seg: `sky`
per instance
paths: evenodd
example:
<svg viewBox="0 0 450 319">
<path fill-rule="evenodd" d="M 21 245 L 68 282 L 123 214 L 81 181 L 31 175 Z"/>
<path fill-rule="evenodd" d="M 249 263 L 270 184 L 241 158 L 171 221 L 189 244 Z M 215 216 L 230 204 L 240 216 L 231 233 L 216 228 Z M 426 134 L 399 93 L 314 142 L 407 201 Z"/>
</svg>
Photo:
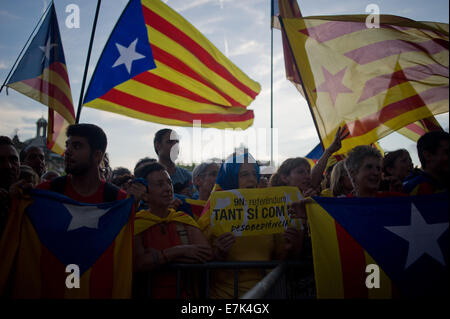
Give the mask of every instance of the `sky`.
<svg viewBox="0 0 450 319">
<path fill-rule="evenodd" d="M 261 92 L 249 107 L 255 114 L 254 124 L 249 130 L 242 132 L 230 132 L 214 129 L 196 129 L 172 126 L 181 137 L 179 163 L 189 164 L 214 157 L 224 158 L 242 143 L 248 146 L 252 154 L 259 160 L 270 160 L 270 79 L 271 41 L 269 0 L 163 0 L 198 29 L 235 64 L 251 78 L 261 84 Z M 275 166 L 290 157 L 304 156 L 320 142 L 311 116 L 305 100 L 285 77 L 284 62 L 280 31 L 274 28 L 273 35 L 273 102 L 274 154 Z M 112 168 L 122 166 L 132 169 L 139 158 L 147 156 L 157 158 L 152 144 L 155 132 L 167 126 L 130 118 L 112 113 L 86 107 L 81 110 L 80 122 L 97 124 L 103 128 L 108 138 L 108 151 Z M 54 0 L 56 8 L 75 108 L 77 108 L 96 4 L 95 0 Z M 381 14 L 393 14 L 420 21 L 449 22 L 449 4 L 447 0 L 436 0 L 420 1 L 416 0 L 376 1 L 350 0 L 343 1 L 331 0 L 297 0 L 303 16 L 353 14 L 366 14 L 366 7 L 371 4 L 378 5 Z M 0 80 L 3 82 L 19 53 L 49 2 L 48 0 L 0 0 Z M 21 141 L 34 137 L 36 133 L 36 121 L 42 116 L 47 117 L 47 107 L 11 89 L 6 94 L 4 89 L 0 95 L 0 134 L 12 137 L 17 129 Z M 108 37 L 128 0 L 102 0 L 88 74 L 89 80 Z M 419 165 L 415 143 L 395 132 L 381 140 L 380 144 L 386 152 L 405 147 L 410 153 L 415 165 Z M 65 10 L 72 3 L 80 9 L 80 28 L 68 28 L 65 22 L 69 14 Z M 449 126 L 448 113 L 436 116 L 442 127 L 447 131 Z M 248 142 L 246 136 L 256 136 L 256 143 Z"/>
</svg>

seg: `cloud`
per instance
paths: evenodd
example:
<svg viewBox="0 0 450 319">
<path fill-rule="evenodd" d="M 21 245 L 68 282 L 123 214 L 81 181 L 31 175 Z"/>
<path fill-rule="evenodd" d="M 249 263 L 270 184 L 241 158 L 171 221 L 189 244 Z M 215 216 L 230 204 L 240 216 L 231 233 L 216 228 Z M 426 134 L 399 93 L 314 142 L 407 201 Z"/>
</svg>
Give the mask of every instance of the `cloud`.
<svg viewBox="0 0 450 319">
<path fill-rule="evenodd" d="M 229 57 L 250 54 L 254 53 L 261 52 L 264 45 L 254 40 L 250 40 L 242 43 L 237 47 L 233 49 L 229 52 Z"/>
<path fill-rule="evenodd" d="M 5 10 L 0 10 L 0 17 L 5 18 L 7 18 L 16 20 L 18 19 L 22 19 L 22 17 L 16 15 L 9 12 Z"/>
<path fill-rule="evenodd" d="M 0 70 L 5 70 L 9 68 L 5 63 L 6 62 L 0 61 Z"/>
<path fill-rule="evenodd" d="M 7 101 L 0 101 L 0 107 L 2 118 L 2 124 L 0 127 L 0 134 L 3 135 L 12 136 L 17 128 L 19 131 L 19 137 L 23 140 L 34 137 L 36 129 L 36 122 L 42 115 L 42 111 L 37 108 L 34 110 L 24 110 Z"/>
<path fill-rule="evenodd" d="M 183 6 L 174 8 L 174 10 L 178 12 L 178 13 L 182 13 L 184 11 L 198 7 L 216 0 L 193 0 L 195 1 L 190 1 L 187 5 L 185 2 Z"/>
</svg>

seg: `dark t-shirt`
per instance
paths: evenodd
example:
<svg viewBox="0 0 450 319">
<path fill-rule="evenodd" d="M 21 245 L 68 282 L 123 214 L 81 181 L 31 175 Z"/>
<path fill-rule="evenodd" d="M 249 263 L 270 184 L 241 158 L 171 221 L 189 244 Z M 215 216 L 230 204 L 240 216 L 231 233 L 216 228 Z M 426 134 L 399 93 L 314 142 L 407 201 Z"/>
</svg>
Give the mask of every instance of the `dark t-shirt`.
<svg viewBox="0 0 450 319">
<path fill-rule="evenodd" d="M 104 192 L 106 181 L 102 180 L 101 179 L 101 183 L 96 192 L 89 196 L 82 196 L 73 188 L 70 175 L 68 175 L 66 181 L 63 194 L 76 201 L 84 203 L 100 203 L 104 202 Z M 51 190 L 51 181 L 47 181 L 42 183 L 37 186 L 38 189 Z M 118 192 L 116 200 L 126 199 L 127 195 L 121 188 Z"/>
</svg>

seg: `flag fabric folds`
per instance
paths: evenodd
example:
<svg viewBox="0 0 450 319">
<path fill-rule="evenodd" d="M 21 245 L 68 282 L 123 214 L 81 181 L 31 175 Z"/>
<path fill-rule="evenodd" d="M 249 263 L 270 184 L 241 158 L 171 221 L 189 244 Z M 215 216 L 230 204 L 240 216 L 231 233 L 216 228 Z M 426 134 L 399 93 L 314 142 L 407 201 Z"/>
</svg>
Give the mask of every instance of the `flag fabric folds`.
<svg viewBox="0 0 450 319">
<path fill-rule="evenodd" d="M 285 32 L 281 29 L 280 18 L 301 18 L 302 16 L 296 0 L 272 0 L 272 14 L 271 27 L 276 28 L 281 30 L 282 37 L 282 41 L 284 57 L 286 78 L 291 81 L 300 93 L 304 96 L 303 90 L 299 73 L 295 63 L 294 58 L 290 49 L 288 41 Z"/>
<path fill-rule="evenodd" d="M 319 133 L 325 148 L 330 145 L 339 126 L 346 126 L 351 135 L 342 142 L 342 152 L 346 152 L 357 145 L 370 144 L 398 129 L 419 120 L 448 111 L 448 66 L 449 62 L 448 45 L 448 24 L 425 22 L 419 22 L 396 16 L 380 15 L 380 28 L 367 28 L 365 15 L 348 15 L 299 18 L 284 18 L 280 20 L 301 77 Z"/>
<path fill-rule="evenodd" d="M 420 196 L 377 198 L 336 198 L 314 197 L 315 203 L 306 205 L 311 232 L 315 275 L 318 298 L 389 298 L 403 297 L 413 298 L 437 296 L 441 297 L 449 295 L 448 278 L 449 248 L 449 217 L 448 213 L 449 201 L 448 192 L 430 195 Z M 378 288 L 367 288 L 376 283 L 380 283 Z M 378 268 L 379 272 L 375 273 L 374 268 Z"/>
<path fill-rule="evenodd" d="M 246 128 L 253 124 L 254 113 L 246 108 L 255 98 L 260 91 L 260 85 L 252 80 L 228 59 L 207 39 L 185 19 L 161 1 L 157 0 L 130 0 L 110 36 L 91 79 L 83 104 L 87 106 L 166 125 L 191 126 L 194 120 L 200 120 L 203 127 L 228 128 Z"/>
<path fill-rule="evenodd" d="M 431 117 L 423 119 L 407 125 L 397 131 L 399 133 L 415 142 L 417 142 L 420 137 L 426 133 L 432 131 L 442 131 L 442 128 L 433 115 Z"/>
<path fill-rule="evenodd" d="M 68 74 L 59 29 L 55 8 L 53 2 L 39 29 L 8 81 L 7 86 L 49 107 L 48 132 L 47 147 L 57 153 L 62 154 L 65 147 L 65 132 L 61 130 L 75 122 L 75 117 Z M 57 115 L 53 111 L 60 113 Z"/>
<path fill-rule="evenodd" d="M 116 298 L 131 298 L 132 268 L 133 219 L 132 209 L 133 198 L 109 203 L 93 204 L 85 204 L 77 202 L 61 194 L 43 190 L 32 190 L 31 194 L 13 202 L 9 215 L 9 219 L 0 242 L 0 253 L 3 258 L 0 268 L 0 295 L 9 296 L 13 298 L 50 298 L 55 299 L 89 298 L 93 299 Z M 68 288 L 66 283 L 71 272 L 66 272 L 67 265 L 77 265 L 79 270 L 79 288 Z"/>
<path fill-rule="evenodd" d="M 58 154 L 63 155 L 65 150 L 65 144 L 67 137 L 65 134 L 68 127 L 71 123 L 67 121 L 58 113 L 53 110 L 54 109 L 49 108 L 48 113 L 47 144 L 47 148 Z"/>
</svg>

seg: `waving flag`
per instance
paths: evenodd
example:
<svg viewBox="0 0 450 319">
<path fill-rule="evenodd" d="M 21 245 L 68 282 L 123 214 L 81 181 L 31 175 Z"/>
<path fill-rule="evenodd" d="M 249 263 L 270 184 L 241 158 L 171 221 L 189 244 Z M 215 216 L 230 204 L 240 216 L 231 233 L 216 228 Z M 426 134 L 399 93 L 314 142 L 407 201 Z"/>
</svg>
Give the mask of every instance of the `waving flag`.
<svg viewBox="0 0 450 319">
<path fill-rule="evenodd" d="M 414 141 L 417 142 L 420 137 L 426 133 L 432 131 L 442 131 L 443 129 L 437 121 L 433 115 L 431 117 L 420 120 L 406 126 L 398 130 L 397 132 Z"/>
<path fill-rule="evenodd" d="M 65 140 L 66 140 L 64 128 L 75 122 L 75 116 L 72 99 L 70 86 L 63 49 L 54 4 L 52 3 L 50 8 L 38 31 L 18 64 L 16 69 L 8 81 L 7 86 L 49 107 L 48 130 L 47 147 L 57 153 L 62 154 L 65 147 Z M 60 114 L 52 112 L 55 111 Z"/>
<path fill-rule="evenodd" d="M 318 130 L 325 147 L 330 145 L 339 126 L 346 125 L 350 133 L 349 137 L 344 140 L 342 151 L 346 152 L 357 145 L 372 143 L 394 131 L 416 121 L 441 113 L 448 112 L 448 65 L 449 61 L 448 46 L 448 24 L 426 22 L 419 22 L 396 16 L 380 16 L 380 28 L 368 28 L 365 23 L 367 16 L 356 15 L 354 16 L 336 16 L 281 19 L 283 27 L 300 73 Z"/>
<path fill-rule="evenodd" d="M 297 0 L 272 0 L 272 16 L 271 27 L 276 28 L 281 30 L 285 66 L 286 78 L 291 81 L 300 93 L 304 96 L 304 94 L 299 73 L 295 63 L 294 58 L 290 49 L 285 31 L 281 29 L 280 18 L 301 18 L 302 15 L 298 6 Z"/>
<path fill-rule="evenodd" d="M 449 251 L 449 201 L 448 192 L 434 195 L 386 198 L 330 198 L 314 197 L 316 203 L 307 205 L 308 216 L 311 232 L 315 273 L 318 298 L 378 298 L 448 296 L 449 292 L 448 279 Z M 376 265 L 379 269 L 379 288 L 367 288 L 366 281 L 370 273 L 366 271 L 367 265 Z"/>
<path fill-rule="evenodd" d="M 84 100 L 84 105 L 144 120 L 170 125 L 191 126 L 194 120 L 201 120 L 203 127 L 228 128 L 238 127 L 244 129 L 253 124 L 254 113 L 246 107 L 252 102 L 260 91 L 260 85 L 252 80 L 229 60 L 195 28 L 186 20 L 161 1 L 157 0 L 131 0 L 113 30 L 96 67 Z"/>
<path fill-rule="evenodd" d="M 9 295 L 14 298 L 92 298 L 131 298 L 133 221 L 132 206 L 134 202 L 131 198 L 115 202 L 98 204 L 82 204 L 60 194 L 42 190 L 33 190 L 31 196 L 13 204 L 8 223 L 0 243 L 0 253 L 3 258 L 0 267 L 0 295 Z M 76 265 L 79 269 L 79 288 L 68 288 L 65 281 L 69 275 L 66 271 L 67 265 Z"/>
</svg>

